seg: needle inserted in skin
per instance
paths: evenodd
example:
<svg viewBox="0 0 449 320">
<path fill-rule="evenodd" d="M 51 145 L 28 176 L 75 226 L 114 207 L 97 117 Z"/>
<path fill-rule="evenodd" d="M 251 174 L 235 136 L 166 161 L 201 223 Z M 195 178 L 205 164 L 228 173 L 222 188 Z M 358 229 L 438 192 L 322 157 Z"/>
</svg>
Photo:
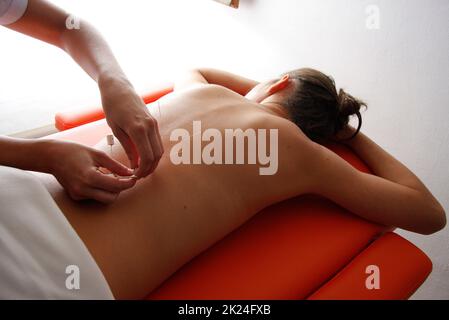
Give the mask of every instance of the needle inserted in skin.
<svg viewBox="0 0 449 320">
<path fill-rule="evenodd" d="M 106 137 L 107 139 L 107 143 L 110 147 L 110 157 L 113 158 L 113 147 L 115 143 L 114 135 L 110 134 Z M 128 177 L 121 177 L 115 174 L 113 174 L 114 177 L 125 178 L 129 178 L 133 179 L 137 178 L 137 176 L 133 174 L 132 176 Z"/>
<path fill-rule="evenodd" d="M 114 136 L 111 134 L 109 135 L 107 135 L 107 143 L 110 147 L 110 155 L 112 159 L 113 153 L 113 146 L 115 142 L 114 140 Z"/>
</svg>

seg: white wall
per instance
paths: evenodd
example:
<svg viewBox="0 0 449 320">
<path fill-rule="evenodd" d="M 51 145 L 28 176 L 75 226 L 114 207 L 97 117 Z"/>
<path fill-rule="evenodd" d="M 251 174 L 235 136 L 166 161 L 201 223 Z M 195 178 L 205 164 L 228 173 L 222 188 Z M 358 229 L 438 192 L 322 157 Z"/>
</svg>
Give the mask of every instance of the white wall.
<svg viewBox="0 0 449 320">
<path fill-rule="evenodd" d="M 305 66 L 315 67 L 333 76 L 339 86 L 368 102 L 363 131 L 415 172 L 449 211 L 449 146 L 449 58 L 449 0 L 241 0 L 241 9 L 234 10 L 208 0 L 132 0 L 126 1 L 60 0 L 54 2 L 79 14 L 94 23 L 107 38 L 129 76 L 138 89 L 143 89 L 163 79 L 171 79 L 183 68 L 195 66 L 211 66 L 226 69 L 260 79 L 269 77 L 290 69 Z M 0 133 L 7 133 L 50 123 L 55 110 L 93 103 L 99 99 L 96 87 L 68 58 L 55 49 L 5 30 L 0 30 Z M 432 236 L 420 236 L 404 232 L 400 233 L 424 250 L 434 262 L 434 270 L 430 278 L 416 294 L 415 298 L 449 298 L 449 233 L 447 228 Z M 380 30 L 366 29 L 367 5 L 376 5 L 380 10 Z M 29 111 L 27 117 L 17 118 L 17 112 Z"/>
</svg>

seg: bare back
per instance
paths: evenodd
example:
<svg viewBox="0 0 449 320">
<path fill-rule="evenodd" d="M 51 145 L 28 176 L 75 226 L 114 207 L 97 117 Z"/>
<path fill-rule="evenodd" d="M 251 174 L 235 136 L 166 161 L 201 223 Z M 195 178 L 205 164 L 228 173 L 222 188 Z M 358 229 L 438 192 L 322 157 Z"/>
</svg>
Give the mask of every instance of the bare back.
<svg viewBox="0 0 449 320">
<path fill-rule="evenodd" d="M 134 188 L 121 193 L 116 202 L 108 206 L 90 202 L 76 202 L 70 199 L 56 180 L 50 176 L 41 177 L 60 208 L 86 245 L 104 274 L 116 298 L 139 298 L 145 296 L 184 264 L 241 225 L 264 207 L 302 193 L 300 179 L 293 177 L 301 163 L 292 163 L 289 153 L 295 146 L 284 139 L 282 124 L 288 122 L 268 113 L 256 104 L 223 87 L 212 85 L 201 85 L 184 91 L 176 92 L 161 99 L 160 112 L 157 104 L 149 108 L 158 121 L 165 152 L 156 170 L 152 175 L 138 182 Z M 222 132 L 226 129 L 238 129 L 275 127 L 279 129 L 279 163 L 277 173 L 273 175 L 260 175 L 260 165 L 248 164 L 186 164 L 174 165 L 170 159 L 170 151 L 176 142 L 170 140 L 170 135 L 173 130 L 181 128 L 188 130 L 193 140 L 192 121 L 201 121 L 202 129 L 214 128 Z M 120 146 L 116 146 L 113 152 L 114 158 L 127 164 L 126 155 Z M 105 151 L 109 148 L 103 140 L 97 147 Z M 302 137 L 299 128 L 296 136 Z"/>
</svg>

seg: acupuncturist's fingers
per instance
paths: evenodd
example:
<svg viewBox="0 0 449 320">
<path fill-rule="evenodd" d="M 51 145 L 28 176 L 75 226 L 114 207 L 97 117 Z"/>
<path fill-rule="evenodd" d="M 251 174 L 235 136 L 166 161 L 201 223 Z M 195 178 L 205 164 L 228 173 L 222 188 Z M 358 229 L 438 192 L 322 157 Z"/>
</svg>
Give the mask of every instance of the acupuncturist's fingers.
<svg viewBox="0 0 449 320">
<path fill-rule="evenodd" d="M 162 156 L 164 152 L 164 149 L 160 132 L 159 131 L 159 125 L 157 121 L 156 121 L 154 129 L 155 138 L 156 137 L 158 142 L 160 153 L 159 157 L 163 157 Z"/>
<path fill-rule="evenodd" d="M 149 173 L 151 174 L 156 168 L 163 154 L 163 148 L 162 141 L 160 136 L 158 127 L 157 122 L 149 134 L 149 141 L 150 141 L 154 156 L 155 159 L 151 168 L 150 169 Z"/>
<path fill-rule="evenodd" d="M 140 126 L 131 132 L 131 138 L 138 151 L 140 160 L 137 172 L 136 171 L 135 175 L 140 178 L 145 177 L 149 174 L 155 160 L 153 150 L 145 127 L 140 127 Z"/>
<path fill-rule="evenodd" d="M 140 157 L 139 167 L 136 173 L 137 177 L 145 177 L 152 173 L 152 169 L 156 160 L 154 154 L 153 148 L 149 139 L 148 136 L 145 136 L 146 144 L 145 142 L 145 147 L 143 147 L 142 155 Z"/>
<path fill-rule="evenodd" d="M 95 160 L 97 165 L 105 168 L 111 171 L 111 172 L 121 176 L 129 176 L 133 175 L 133 170 L 132 170 L 124 165 L 108 156 L 106 153 L 100 151 L 95 154 Z"/>
<path fill-rule="evenodd" d="M 138 153 L 135 146 L 129 137 L 122 129 L 118 128 L 117 130 L 114 130 L 114 134 L 120 142 L 125 151 L 130 162 L 130 165 L 133 169 L 138 167 L 138 160 L 139 158 Z"/>
<path fill-rule="evenodd" d="M 125 190 L 132 188 L 136 183 L 137 179 L 133 178 L 129 178 L 115 177 L 111 175 L 106 175 L 100 172 L 96 172 L 92 177 L 90 182 L 92 187 L 113 193 L 119 193 Z"/>
</svg>

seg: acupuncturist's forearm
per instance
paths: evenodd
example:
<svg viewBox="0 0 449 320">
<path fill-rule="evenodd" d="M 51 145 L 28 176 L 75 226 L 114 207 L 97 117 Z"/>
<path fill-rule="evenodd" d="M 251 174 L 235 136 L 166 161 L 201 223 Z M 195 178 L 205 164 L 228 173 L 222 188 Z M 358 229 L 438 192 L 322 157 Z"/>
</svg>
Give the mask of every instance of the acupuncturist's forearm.
<svg viewBox="0 0 449 320">
<path fill-rule="evenodd" d="M 0 165 L 12 167 L 25 170 L 50 173 L 51 169 L 51 161 L 49 161 L 47 151 L 51 145 L 51 140 L 23 139 L 12 138 L 0 136 Z"/>
<path fill-rule="evenodd" d="M 102 79 L 116 79 L 121 82 L 126 86 L 131 87 L 107 43 L 96 29 L 87 22 L 71 15 L 62 9 L 48 1 L 42 0 L 30 0 L 26 11 L 22 18 L 7 27 L 13 30 L 27 35 L 58 47 L 67 52 L 81 67 L 91 78 L 98 82 Z"/>
<path fill-rule="evenodd" d="M 60 47 L 70 55 L 83 69 L 91 78 L 98 82 L 101 88 L 103 84 L 112 81 L 118 81 L 122 84 L 131 88 L 132 86 L 123 72 L 109 46 L 98 31 L 86 21 L 80 21 L 80 29 L 66 29 L 62 32 L 61 37 Z"/>
</svg>

